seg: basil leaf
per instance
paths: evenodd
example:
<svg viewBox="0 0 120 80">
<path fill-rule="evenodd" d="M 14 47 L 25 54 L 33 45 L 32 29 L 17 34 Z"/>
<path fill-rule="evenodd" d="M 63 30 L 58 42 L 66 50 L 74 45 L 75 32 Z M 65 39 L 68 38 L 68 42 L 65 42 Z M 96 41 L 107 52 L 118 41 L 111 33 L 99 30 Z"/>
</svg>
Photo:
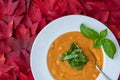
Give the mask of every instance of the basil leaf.
<svg viewBox="0 0 120 80">
<path fill-rule="evenodd" d="M 73 43 L 72 43 L 68 52 L 68 55 L 70 53 L 75 49 L 79 49 L 79 47 L 75 42 Z"/>
<path fill-rule="evenodd" d="M 113 59 L 116 52 L 116 47 L 114 43 L 112 43 L 114 42 L 109 39 L 105 38 L 104 39 L 102 43 L 103 48 L 105 52 L 108 56 L 109 57 L 112 59 Z"/>
<path fill-rule="evenodd" d="M 94 45 L 93 43 L 94 47 L 95 48 L 100 48 L 102 44 L 103 37 L 99 37 L 94 40 Z"/>
<path fill-rule="evenodd" d="M 63 56 L 59 58 L 59 60 L 63 60 L 64 57 L 67 56 L 67 52 L 65 52 L 61 55 Z"/>
<path fill-rule="evenodd" d="M 105 29 L 101 31 L 100 34 L 101 37 L 106 37 L 108 32 L 107 33 L 107 29 Z"/>
<path fill-rule="evenodd" d="M 71 55 L 64 56 L 62 59 L 62 60 L 66 60 L 78 57 L 78 54 L 69 54 Z"/>
<path fill-rule="evenodd" d="M 73 69 L 74 66 L 77 70 L 81 70 L 86 63 L 87 63 L 88 59 L 87 57 L 83 55 L 82 49 L 78 46 L 78 44 L 74 42 L 75 43 L 72 43 L 69 49 L 69 51 L 63 53 L 62 57 L 61 57 L 58 59 L 64 61 L 64 60 L 68 61 L 68 62 Z"/>
<path fill-rule="evenodd" d="M 97 32 L 94 30 L 88 27 L 83 24 L 81 24 L 80 27 L 80 29 L 83 35 L 89 38 L 95 39 L 96 38 L 99 36 L 98 32 Z"/>
</svg>

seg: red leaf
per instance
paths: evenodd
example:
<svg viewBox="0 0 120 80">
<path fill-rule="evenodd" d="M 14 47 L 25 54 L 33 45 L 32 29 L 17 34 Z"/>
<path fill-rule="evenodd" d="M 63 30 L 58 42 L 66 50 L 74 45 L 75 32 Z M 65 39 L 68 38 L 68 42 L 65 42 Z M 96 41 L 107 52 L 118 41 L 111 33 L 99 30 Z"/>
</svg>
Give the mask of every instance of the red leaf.
<svg viewBox="0 0 120 80">
<path fill-rule="evenodd" d="M 106 5 L 104 1 L 102 0 L 103 1 L 98 1 L 90 2 L 86 2 L 86 4 L 91 6 L 92 8 L 96 8 L 102 10 L 108 10 L 106 7 Z"/>
<path fill-rule="evenodd" d="M 13 68 L 15 68 L 13 66 L 2 64 L 0 64 L 0 76 L 5 73 L 7 72 Z"/>
<path fill-rule="evenodd" d="M 13 68 L 13 66 L 7 65 L 5 63 L 5 58 L 4 53 L 0 53 L 0 76 L 5 73 L 7 72 Z"/>
<path fill-rule="evenodd" d="M 106 4 L 107 8 L 107 10 L 113 10 L 111 11 L 115 10 L 119 10 L 120 8 L 120 0 L 104 0 Z"/>
<path fill-rule="evenodd" d="M 120 32 L 115 25 L 110 25 L 109 27 L 118 39 L 120 39 Z"/>
<path fill-rule="evenodd" d="M 6 64 L 13 65 L 15 69 L 19 70 L 19 72 L 21 72 L 26 75 L 28 76 L 30 71 L 30 54 L 25 50 L 19 50 L 21 51 L 17 53 L 15 52 L 14 52 L 7 56 L 6 59 L 7 59 Z"/>
<path fill-rule="evenodd" d="M 35 4 L 31 4 L 28 14 L 29 18 L 31 19 L 33 23 L 38 22 L 40 22 L 42 18 L 42 14 L 39 8 L 38 7 L 37 8 Z"/>
<path fill-rule="evenodd" d="M 0 64 L 4 64 L 5 62 L 5 57 L 3 52 L 0 52 Z"/>
<path fill-rule="evenodd" d="M 24 13 L 26 9 L 25 0 L 19 0 L 19 1 L 16 12 L 15 11 L 16 16 L 18 16 Z"/>
<path fill-rule="evenodd" d="M 29 79 L 27 80 L 34 80 L 32 73 L 31 71 L 29 74 Z"/>
<path fill-rule="evenodd" d="M 14 25 L 14 29 L 18 28 L 17 27 L 20 23 L 23 17 L 24 16 L 17 16 L 13 17 L 15 27 Z"/>
<path fill-rule="evenodd" d="M 94 17 L 95 18 L 99 20 L 104 23 L 107 22 L 109 15 L 109 11 L 103 10 L 101 10 L 105 8 L 99 8 L 102 7 L 100 3 L 102 3 L 103 6 L 105 4 L 102 2 L 98 3 L 100 2 L 87 2 L 85 6 L 86 9 L 85 9 L 88 16 Z M 98 5 L 97 6 L 97 4 L 98 4 Z"/>
<path fill-rule="evenodd" d="M 67 0 L 66 8 L 67 8 L 66 12 L 69 14 L 78 14 L 79 12 L 79 14 L 84 11 L 84 10 L 81 4 L 76 0 Z"/>
<path fill-rule="evenodd" d="M 34 23 L 33 23 L 29 17 L 30 16 L 26 16 L 25 20 L 24 21 L 25 26 L 30 29 L 30 34 L 32 35 L 36 34 L 36 33 L 38 26 L 39 22 L 38 21 Z"/>
<path fill-rule="evenodd" d="M 17 59 L 14 59 L 16 63 L 19 67 L 20 71 L 26 75 L 29 75 L 30 69 L 30 55 L 27 51 L 23 50 L 22 49 L 17 57 Z"/>
<path fill-rule="evenodd" d="M 49 16 L 48 12 L 46 11 L 44 6 L 40 0 L 34 0 L 34 1 L 36 4 L 40 9 L 44 15 Z"/>
<path fill-rule="evenodd" d="M 111 11 L 110 14 L 108 21 L 108 24 L 113 25 L 113 24 L 119 26 L 120 24 L 120 11 Z"/>
<path fill-rule="evenodd" d="M 39 33 L 45 26 L 47 24 L 45 18 L 43 18 L 40 23 L 37 30 L 37 33 Z"/>
<path fill-rule="evenodd" d="M 12 0 L 6 0 L 4 1 L 0 1 L 0 13 L 4 14 L 11 15 L 15 12 L 14 11 L 16 8 L 18 4 L 18 1 L 17 1 L 13 3 Z"/>
<path fill-rule="evenodd" d="M 26 15 L 24 22 L 25 26 L 29 28 L 31 28 L 33 25 L 31 20 L 28 15 L 27 17 Z"/>
<path fill-rule="evenodd" d="M 28 80 L 28 76 L 24 74 L 21 72 L 20 73 L 20 79 L 23 80 Z"/>
<path fill-rule="evenodd" d="M 15 30 L 20 23 L 23 17 L 24 16 L 19 16 L 11 15 L 13 16 L 5 15 L 1 15 L 0 19 L 6 22 L 7 23 L 11 23 L 9 22 L 14 21 L 14 28 Z"/>
<path fill-rule="evenodd" d="M 32 27 L 30 29 L 31 35 L 32 35 L 36 34 L 38 26 L 39 23 L 37 22 L 35 23 L 34 23 Z"/>
<path fill-rule="evenodd" d="M 19 27 L 16 31 L 16 38 L 12 37 L 8 39 L 7 40 L 8 45 L 11 47 L 12 51 L 13 52 L 19 53 L 17 52 L 19 52 L 21 48 L 26 50 L 30 51 L 34 40 L 36 36 L 35 34 L 30 37 L 30 34 L 29 29 L 26 28 L 24 27 L 26 26 L 23 25 L 19 26 Z M 32 33 L 36 33 L 36 31 L 37 27 L 36 30 L 35 27 L 38 25 L 31 27 L 30 29 L 32 30 L 34 30 L 35 29 L 35 32 L 33 31 L 34 32 Z M 33 27 L 34 29 L 32 29 Z"/>
<path fill-rule="evenodd" d="M 12 51 L 18 52 L 20 49 L 20 45 L 17 40 L 13 37 L 12 37 L 8 39 L 7 38 L 7 42 L 10 47 L 11 47 Z"/>
<path fill-rule="evenodd" d="M 6 22 L 0 21 L 0 39 L 4 39 L 8 38 L 12 36 L 13 23 L 13 21 L 12 21 L 8 24 L 4 23 Z"/>
<path fill-rule="evenodd" d="M 17 29 L 15 35 L 17 40 L 19 44 L 22 49 L 26 49 L 26 48 L 28 44 L 27 44 L 30 38 L 30 34 L 29 29 L 24 26 L 24 24 L 21 24 Z"/>
<path fill-rule="evenodd" d="M 19 75 L 18 71 L 15 69 L 11 69 L 11 70 L 6 73 L 5 73 L 0 76 L 0 80 L 14 80 L 18 79 Z"/>
<path fill-rule="evenodd" d="M 52 11 L 50 10 L 54 10 L 55 6 L 57 6 L 58 0 L 45 0 L 43 3 L 45 10 Z M 40 3 L 41 3 L 41 2 L 40 1 Z M 49 5 L 48 6 L 48 4 L 49 4 Z"/>
<path fill-rule="evenodd" d="M 12 51 L 14 52 L 12 52 L 8 55 L 6 57 L 6 63 L 7 65 L 11 65 L 15 67 L 13 68 L 18 71 L 19 71 L 19 67 L 16 63 L 15 61 L 19 59 L 18 58 L 20 51 L 18 52 Z M 13 71 L 14 71 L 14 70 L 13 69 Z"/>
<path fill-rule="evenodd" d="M 30 53 L 31 51 L 31 49 L 34 41 L 37 35 L 34 35 L 29 39 L 27 49 Z"/>
<path fill-rule="evenodd" d="M 31 72 L 29 72 L 29 76 L 26 75 L 21 72 L 20 73 L 20 79 L 23 80 L 34 80 Z"/>
<path fill-rule="evenodd" d="M 84 10 L 81 4 L 76 0 L 61 0 L 63 1 L 54 0 L 50 1 L 52 0 L 45 0 L 42 5 L 42 2 L 41 5 L 39 1 L 37 4 L 40 4 L 46 11 L 44 12 L 47 12 L 47 19 L 50 21 L 62 16 L 66 15 L 67 14 L 81 14 L 79 13 L 84 12 Z M 40 8 L 41 10 L 41 7 Z"/>
<path fill-rule="evenodd" d="M 6 54 L 10 52 L 11 50 L 11 49 L 7 42 L 5 41 L 0 41 L 0 52 L 4 52 Z"/>
</svg>

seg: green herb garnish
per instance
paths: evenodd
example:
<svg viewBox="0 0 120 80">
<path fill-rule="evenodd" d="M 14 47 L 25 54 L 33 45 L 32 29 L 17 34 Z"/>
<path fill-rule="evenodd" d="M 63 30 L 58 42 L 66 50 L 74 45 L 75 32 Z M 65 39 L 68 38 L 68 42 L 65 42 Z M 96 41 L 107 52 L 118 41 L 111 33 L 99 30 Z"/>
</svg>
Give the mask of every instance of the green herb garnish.
<svg viewBox="0 0 120 80">
<path fill-rule="evenodd" d="M 81 70 L 87 62 L 88 60 L 88 58 L 87 57 L 83 55 L 82 49 L 77 45 L 78 44 L 74 42 L 74 43 L 71 44 L 69 51 L 68 51 L 64 53 L 63 54 L 61 58 L 60 56 L 60 60 L 64 61 L 68 61 L 68 62 L 72 68 L 76 68 L 77 70 Z"/>
<path fill-rule="evenodd" d="M 80 29 L 83 35 L 89 38 L 95 39 L 99 36 L 98 32 L 97 32 L 94 30 L 88 27 L 87 27 L 83 24 L 82 23 Z"/>
<path fill-rule="evenodd" d="M 114 55 L 116 51 L 116 46 L 115 45 L 110 39 L 104 38 L 103 41 L 102 45 L 104 50 L 109 57 L 113 59 L 114 57 Z"/>
<path fill-rule="evenodd" d="M 94 40 L 94 46 L 93 44 L 94 48 L 100 48 L 102 46 L 104 50 L 108 57 L 111 57 L 109 58 L 113 59 L 116 52 L 116 47 L 114 43 L 113 44 L 113 40 L 112 42 L 111 40 L 106 38 L 108 31 L 107 33 L 107 29 L 102 30 L 100 33 L 101 34 L 97 34 L 99 33 L 94 30 L 90 28 L 83 24 L 81 24 L 80 27 L 81 33 L 85 36 Z"/>
</svg>

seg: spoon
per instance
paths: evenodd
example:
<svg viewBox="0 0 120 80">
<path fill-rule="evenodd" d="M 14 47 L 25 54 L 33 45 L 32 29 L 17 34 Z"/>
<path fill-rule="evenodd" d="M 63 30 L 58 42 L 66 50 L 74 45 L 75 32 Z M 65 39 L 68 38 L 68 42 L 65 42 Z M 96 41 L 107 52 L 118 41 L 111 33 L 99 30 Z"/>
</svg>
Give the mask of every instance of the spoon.
<svg viewBox="0 0 120 80">
<path fill-rule="evenodd" d="M 89 49 L 89 50 L 92 54 L 95 60 L 95 66 L 98 71 L 108 80 L 111 80 L 110 77 L 107 76 L 99 67 L 97 63 L 97 61 L 96 57 L 93 52 Z"/>
</svg>

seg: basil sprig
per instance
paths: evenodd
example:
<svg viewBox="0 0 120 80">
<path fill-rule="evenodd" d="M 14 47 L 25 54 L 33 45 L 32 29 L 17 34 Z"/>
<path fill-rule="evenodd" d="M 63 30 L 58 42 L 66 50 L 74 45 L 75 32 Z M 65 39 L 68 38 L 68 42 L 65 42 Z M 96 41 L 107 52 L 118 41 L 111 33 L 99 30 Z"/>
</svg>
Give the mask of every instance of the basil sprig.
<svg viewBox="0 0 120 80">
<path fill-rule="evenodd" d="M 111 40 L 106 38 L 107 34 L 108 34 L 107 29 L 102 30 L 99 35 L 98 32 L 93 29 L 90 28 L 83 24 L 81 24 L 80 27 L 81 33 L 85 36 L 94 40 L 94 45 L 93 43 L 94 48 L 100 48 L 102 46 L 107 56 L 111 58 L 112 59 L 113 59 L 116 52 L 116 47 L 113 41 Z"/>
<path fill-rule="evenodd" d="M 76 68 L 77 70 L 81 70 L 87 62 L 88 60 L 88 58 L 87 57 L 83 55 L 82 49 L 77 45 L 78 44 L 74 42 L 74 43 L 71 44 L 69 51 L 63 53 L 63 54 L 60 58 L 60 60 L 65 61 L 65 60 L 68 61 L 68 62 L 72 68 Z"/>
</svg>

